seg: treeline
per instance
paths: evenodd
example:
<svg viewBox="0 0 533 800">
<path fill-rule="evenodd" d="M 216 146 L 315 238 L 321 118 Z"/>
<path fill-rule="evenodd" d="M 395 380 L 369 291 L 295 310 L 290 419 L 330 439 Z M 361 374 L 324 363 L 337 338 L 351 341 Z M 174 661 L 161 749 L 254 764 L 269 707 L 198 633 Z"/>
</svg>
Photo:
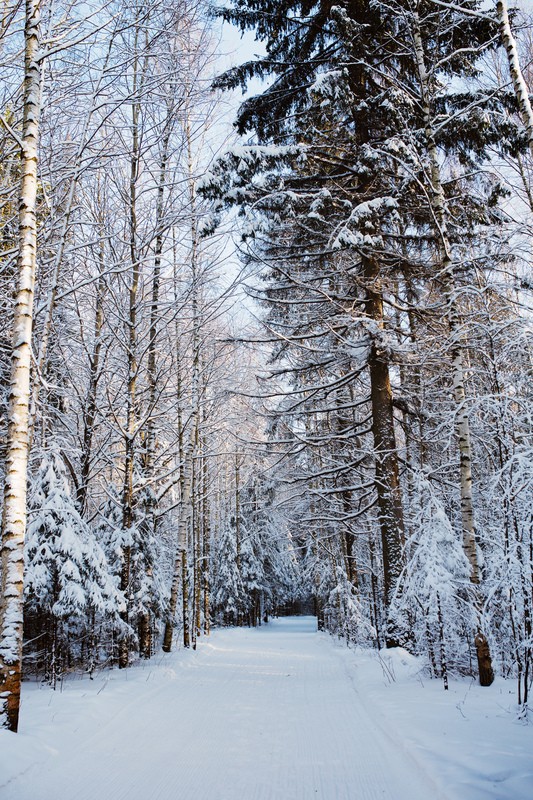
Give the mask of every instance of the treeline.
<svg viewBox="0 0 533 800">
<path fill-rule="evenodd" d="M 221 216 L 226 207 L 237 207 L 245 219 L 243 251 L 257 272 L 248 289 L 262 307 L 272 354 L 270 384 L 265 390 L 272 445 L 288 462 L 289 507 L 309 584 L 315 588 L 322 624 L 352 641 L 381 647 L 401 644 L 427 658 L 430 672 L 446 681 L 450 669 L 477 675 L 488 686 L 497 672 L 518 678 L 518 702 L 526 704 L 531 675 L 533 580 L 530 288 L 531 242 L 531 105 L 505 5 L 489 10 L 470 0 L 457 4 L 418 0 L 328 3 L 236 0 L 219 14 L 243 30 L 252 30 L 264 44 L 264 55 L 226 72 L 217 82 L 223 88 L 247 87 L 251 77 L 268 79 L 264 91 L 243 101 L 237 119 L 238 132 L 250 140 L 218 161 L 203 188 Z"/>
</svg>

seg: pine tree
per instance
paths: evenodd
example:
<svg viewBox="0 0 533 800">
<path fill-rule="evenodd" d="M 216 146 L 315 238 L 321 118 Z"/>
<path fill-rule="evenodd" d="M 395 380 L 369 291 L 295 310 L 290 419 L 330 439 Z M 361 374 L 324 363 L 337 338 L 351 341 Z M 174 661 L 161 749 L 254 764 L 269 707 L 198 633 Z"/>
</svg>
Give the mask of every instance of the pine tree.
<svg viewBox="0 0 533 800">
<path fill-rule="evenodd" d="M 136 524 L 129 528 L 124 527 L 118 492 L 111 487 L 109 499 L 100 510 L 97 535 L 108 560 L 111 574 L 117 587 L 121 587 L 122 571 L 126 549 L 134 553 L 130 565 L 130 579 L 128 588 L 129 622 L 127 626 L 122 625 L 120 642 L 128 641 L 128 649 L 136 649 L 142 657 L 149 658 L 153 651 L 153 633 L 158 631 L 167 610 L 168 592 L 163 575 L 161 560 L 162 549 L 154 528 L 155 517 L 149 512 L 143 516 L 137 513 Z M 140 508 L 145 511 L 150 509 L 154 501 L 150 491 L 146 488 L 139 490 Z"/>
</svg>

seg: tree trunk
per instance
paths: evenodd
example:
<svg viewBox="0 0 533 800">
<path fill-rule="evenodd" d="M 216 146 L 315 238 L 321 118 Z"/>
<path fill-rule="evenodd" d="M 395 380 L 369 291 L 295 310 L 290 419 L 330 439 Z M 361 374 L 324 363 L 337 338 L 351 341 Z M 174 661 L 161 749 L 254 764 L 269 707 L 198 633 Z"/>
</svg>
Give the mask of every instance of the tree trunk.
<svg viewBox="0 0 533 800">
<path fill-rule="evenodd" d="M 192 544 L 193 566 L 193 605 L 191 619 L 192 617 L 192 639 L 193 649 L 196 649 L 196 641 L 201 632 L 201 566 L 200 562 L 201 554 L 201 539 L 200 528 L 199 505 L 200 483 L 201 478 L 199 471 L 198 459 L 193 459 L 193 468 L 192 513 Z"/>
<path fill-rule="evenodd" d="M 507 53 L 510 74 L 512 81 L 519 109 L 520 116 L 525 128 L 531 153 L 533 156 L 533 110 L 529 95 L 529 91 L 520 66 L 516 41 L 512 32 L 509 19 L 506 0 L 498 0 L 497 5 L 497 11 L 500 27 L 501 39 Z"/>
<path fill-rule="evenodd" d="M 438 614 L 439 636 L 440 650 L 441 672 L 441 676 L 443 680 L 444 689 L 449 690 L 448 677 L 448 671 L 445 638 L 444 620 L 443 619 L 441 604 L 439 596 L 437 592 L 437 604 Z"/>
<path fill-rule="evenodd" d="M 372 428 L 374 443 L 375 465 L 375 477 L 382 545 L 385 600 L 386 610 L 390 605 L 395 584 L 401 573 L 403 562 L 402 550 L 404 533 L 404 527 L 392 399 L 393 401 L 387 358 L 374 340 L 369 359 L 372 417 Z M 368 317 L 377 323 L 378 327 L 383 328 L 383 303 L 378 264 L 375 259 L 367 258 L 364 263 L 366 288 L 365 310 Z M 386 641 L 387 648 L 397 646 L 399 642 L 387 624 Z"/>
<path fill-rule="evenodd" d="M 100 275 L 97 286 L 94 331 L 94 340 L 89 369 L 89 382 L 86 399 L 83 432 L 82 452 L 80 462 L 80 480 L 77 492 L 78 505 L 82 513 L 86 509 L 88 488 L 90 473 L 92 453 L 92 443 L 97 410 L 97 392 L 100 373 L 100 359 L 102 343 L 102 333 L 104 322 L 104 298 L 106 290 L 104 241 L 102 231 L 102 237 L 100 245 L 99 262 Z"/>
<path fill-rule="evenodd" d="M 40 0 L 26 0 L 24 104 L 21 161 L 21 181 L 19 198 L 18 253 L 18 287 L 15 302 L 9 392 L 8 425 L 2 529 L 2 603 L 0 615 L 0 725 L 17 732 L 19 716 L 23 629 L 23 597 L 24 543 L 26 523 L 27 466 L 28 462 L 32 317 L 36 268 L 37 231 L 36 214 L 38 152 L 41 97 L 40 92 L 41 68 L 37 59 L 39 47 Z"/>
<path fill-rule="evenodd" d="M 138 373 L 137 354 L 137 307 L 141 267 L 137 245 L 137 182 L 139 173 L 140 153 L 140 134 L 139 130 L 140 110 L 137 94 L 139 88 L 138 59 L 135 55 L 133 70 L 132 137 L 132 147 L 130 159 L 130 181 L 129 204 L 131 279 L 129 290 L 127 356 L 128 373 L 127 377 L 126 426 L 124 438 L 124 473 L 122 503 L 123 518 L 122 523 L 124 531 L 131 531 L 133 527 L 135 448 L 135 439 L 137 431 L 137 377 Z M 125 610 L 121 615 L 124 623 L 130 625 L 131 587 L 131 544 L 127 544 L 124 548 L 120 587 L 125 597 Z M 126 668 L 129 662 L 129 637 L 125 635 L 122 640 L 119 652 L 119 667 Z M 138 27 L 135 33 L 135 51 L 139 32 Z"/>
<path fill-rule="evenodd" d="M 142 658 L 149 659 L 152 654 L 152 633 L 150 613 L 142 613 L 139 617 L 138 626 L 139 654 Z"/>
<path fill-rule="evenodd" d="M 370 610 L 371 622 L 374 626 L 376 633 L 376 646 L 379 651 L 381 648 L 381 625 L 378 586 L 378 579 L 375 566 L 375 547 L 371 530 L 368 537 L 370 571 L 371 593 L 371 603 Z"/>
<path fill-rule="evenodd" d="M 190 647 L 190 634 L 188 600 L 188 572 L 187 545 L 191 514 L 192 474 L 191 453 L 186 453 L 184 457 L 182 485 L 178 526 L 178 543 L 174 566 L 173 578 L 164 632 L 163 651 L 170 652 L 172 647 L 173 632 L 179 592 L 180 582 L 182 585 L 183 621 L 183 642 L 185 647 Z"/>
<path fill-rule="evenodd" d="M 155 451 L 155 410 L 157 398 L 157 347 L 160 287 L 161 277 L 161 262 L 164 242 L 163 231 L 164 200 L 169 146 L 171 127 L 170 108 L 168 112 L 169 116 L 163 137 L 157 196 L 155 224 L 156 234 L 150 315 L 150 320 L 147 370 L 148 374 L 149 394 L 148 418 L 146 428 L 145 452 L 144 465 L 147 478 L 151 478 Z"/>
<path fill-rule="evenodd" d="M 181 553 L 182 579 L 182 597 L 183 619 L 183 640 L 184 648 L 190 648 L 190 632 L 189 609 L 189 576 L 188 565 L 187 548 L 182 548 Z"/>
<path fill-rule="evenodd" d="M 178 452 L 180 467 L 180 519 L 183 512 L 183 501 L 185 490 L 184 470 L 185 466 L 184 430 L 182 408 L 182 365 L 181 340 L 179 320 L 176 313 L 175 322 L 176 366 L 176 383 L 177 405 L 176 412 L 178 435 Z M 172 642 L 181 576 L 181 555 L 179 547 L 179 521 L 178 523 L 178 543 L 174 563 L 173 577 L 164 631 L 163 643 L 162 648 L 164 652 L 171 652 Z M 176 308 L 179 308 L 178 276 L 178 262 L 176 238 L 174 228 L 172 232 L 173 248 L 173 260 L 174 300 Z"/>
<path fill-rule="evenodd" d="M 241 574 L 241 541 L 240 518 L 241 511 L 240 507 L 241 503 L 240 473 L 240 469 L 242 462 L 238 452 L 235 455 L 234 471 L 235 481 L 235 529 L 236 551 L 236 563 L 239 574 Z M 237 617 L 236 622 L 237 626 L 243 625 L 243 610 L 240 605 L 237 612 Z"/>
<path fill-rule="evenodd" d="M 461 512 L 464 550 L 470 564 L 476 626 L 474 641 L 477 656 L 480 685 L 489 686 L 494 680 L 489 644 L 482 630 L 482 603 L 479 591 L 480 577 L 479 561 L 475 533 L 472 487 L 472 452 L 469 421 L 466 404 L 463 334 L 456 297 L 455 278 L 447 227 L 447 213 L 439 160 L 432 124 L 430 98 L 430 83 L 425 62 L 425 55 L 417 13 L 413 13 L 413 33 L 425 126 L 426 141 L 431 173 L 431 204 L 439 253 L 438 267 L 443 279 L 445 298 L 447 302 L 453 391 L 455 406 L 454 426 L 459 450 Z"/>
<path fill-rule="evenodd" d="M 204 634 L 209 636 L 210 630 L 210 571 L 209 567 L 210 555 L 210 515 L 208 491 L 209 474 L 208 462 L 204 452 L 203 465 L 203 494 L 202 498 L 203 538 L 203 614 Z"/>
</svg>

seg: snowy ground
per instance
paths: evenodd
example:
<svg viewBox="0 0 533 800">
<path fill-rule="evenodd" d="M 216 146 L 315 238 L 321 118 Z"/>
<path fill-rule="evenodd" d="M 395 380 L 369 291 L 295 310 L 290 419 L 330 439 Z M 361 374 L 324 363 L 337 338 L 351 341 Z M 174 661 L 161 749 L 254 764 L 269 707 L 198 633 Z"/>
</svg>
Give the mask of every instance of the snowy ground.
<svg viewBox="0 0 533 800">
<path fill-rule="evenodd" d="M 25 683 L 20 734 L 0 731 L 0 800 L 311 800 L 529 800 L 533 795 L 533 725 L 516 722 L 513 686 L 502 681 L 485 690 L 469 682 L 453 682 L 446 693 L 439 682 L 419 679 L 417 662 L 402 651 L 394 651 L 381 660 L 374 654 L 349 651 L 326 635 L 317 633 L 314 617 L 281 619 L 261 628 L 217 631 L 194 652 L 179 651 L 125 671 L 103 672 L 92 681 L 87 678 L 70 678 L 58 692 Z"/>
</svg>

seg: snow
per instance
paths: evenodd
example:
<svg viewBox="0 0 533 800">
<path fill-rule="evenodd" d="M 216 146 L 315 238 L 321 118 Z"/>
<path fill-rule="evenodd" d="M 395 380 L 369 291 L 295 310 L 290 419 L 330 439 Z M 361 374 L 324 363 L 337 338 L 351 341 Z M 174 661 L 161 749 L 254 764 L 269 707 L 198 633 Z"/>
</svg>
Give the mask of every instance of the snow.
<svg viewBox="0 0 533 800">
<path fill-rule="evenodd" d="M 380 654 L 348 648 L 317 629 L 313 617 L 279 619 L 258 629 L 221 629 L 198 642 L 198 651 L 178 651 L 128 669 L 101 672 L 94 680 L 72 676 L 56 691 L 24 683 L 20 734 L 0 730 L 0 797 L 4 800 L 93 800 L 97 797 L 119 800 L 278 800 L 429 800 L 527 800 L 533 784 L 533 726 L 516 721 L 514 684 L 500 680 L 484 690 L 468 681 L 450 681 L 450 690 L 444 693 L 441 682 L 422 678 L 419 661 L 400 649 Z"/>
</svg>

